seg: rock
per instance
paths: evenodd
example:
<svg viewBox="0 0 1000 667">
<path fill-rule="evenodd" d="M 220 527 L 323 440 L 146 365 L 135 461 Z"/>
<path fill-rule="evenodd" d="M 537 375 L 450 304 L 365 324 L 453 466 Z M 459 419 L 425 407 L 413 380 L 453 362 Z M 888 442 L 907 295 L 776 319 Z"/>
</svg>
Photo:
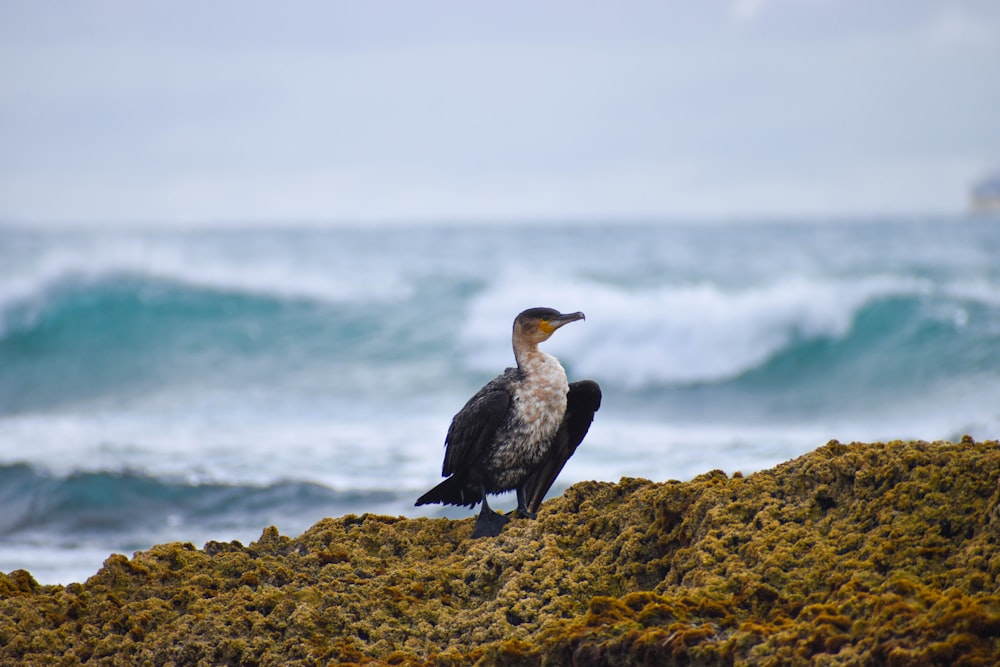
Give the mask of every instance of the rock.
<svg viewBox="0 0 1000 667">
<path fill-rule="evenodd" d="M 583 482 L 544 504 L 536 521 L 512 521 L 498 538 L 469 540 L 473 520 L 413 519 L 366 515 L 323 520 L 295 539 L 268 528 L 255 543 L 165 544 L 128 557 L 113 554 L 85 584 L 40 587 L 24 570 L 0 576 L 0 664 L 302 665 L 354 663 L 384 665 L 688 665 L 777 664 L 994 665 L 1000 663 L 1000 442 L 959 442 L 902 442 L 842 445 L 834 441 L 796 460 L 746 477 L 713 471 L 686 483 L 623 479 L 619 484 Z"/>
</svg>

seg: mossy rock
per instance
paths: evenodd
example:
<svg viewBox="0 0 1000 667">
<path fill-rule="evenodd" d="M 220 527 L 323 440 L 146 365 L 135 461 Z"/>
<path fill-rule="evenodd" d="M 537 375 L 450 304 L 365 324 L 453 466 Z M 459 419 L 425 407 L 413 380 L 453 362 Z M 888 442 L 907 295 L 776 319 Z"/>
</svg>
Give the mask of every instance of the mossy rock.
<svg viewBox="0 0 1000 667">
<path fill-rule="evenodd" d="M 746 477 L 713 471 L 686 483 L 623 479 L 619 484 L 583 482 L 544 504 L 536 521 L 512 521 L 498 538 L 470 540 L 473 520 L 407 519 L 366 514 L 323 520 L 295 539 L 268 528 L 255 543 L 165 544 L 127 557 L 113 554 L 85 584 L 40 587 L 24 570 L 0 576 L 0 664 L 299 665 L 357 664 L 376 665 L 722 665 L 747 664 L 1000 665 L 1000 443 L 965 440 L 959 443 L 830 444 L 788 463 Z"/>
</svg>

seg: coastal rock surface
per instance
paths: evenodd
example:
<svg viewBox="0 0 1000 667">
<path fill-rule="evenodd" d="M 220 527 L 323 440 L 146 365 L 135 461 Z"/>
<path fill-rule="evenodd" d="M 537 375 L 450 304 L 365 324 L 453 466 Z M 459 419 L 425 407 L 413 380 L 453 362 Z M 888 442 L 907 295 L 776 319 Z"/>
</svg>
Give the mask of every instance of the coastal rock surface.
<svg viewBox="0 0 1000 667">
<path fill-rule="evenodd" d="M 712 471 L 685 483 L 623 479 L 619 484 L 583 482 L 544 504 L 536 521 L 513 520 L 498 538 L 470 540 L 473 520 L 413 519 L 367 515 L 322 520 L 299 537 L 288 538 L 269 527 L 255 543 L 164 544 L 132 556 L 112 555 L 86 583 L 42 587 L 23 569 L 0 576 L 0 664 L 297 665 L 357 664 L 426 665 L 708 665 L 757 664 L 1000 665 L 1000 442 L 831 443 L 792 461 L 745 477 Z"/>
</svg>

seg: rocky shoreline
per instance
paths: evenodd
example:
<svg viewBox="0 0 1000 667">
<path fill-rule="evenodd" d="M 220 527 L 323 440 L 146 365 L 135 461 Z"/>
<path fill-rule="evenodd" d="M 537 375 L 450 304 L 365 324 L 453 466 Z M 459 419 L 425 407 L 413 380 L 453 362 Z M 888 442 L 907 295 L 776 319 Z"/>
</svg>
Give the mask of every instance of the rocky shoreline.
<svg viewBox="0 0 1000 667">
<path fill-rule="evenodd" d="M 718 665 L 751 664 L 993 665 L 1000 663 L 1000 442 L 831 443 L 794 460 L 745 477 L 712 471 L 685 483 L 624 479 L 618 484 L 585 482 L 544 503 L 536 521 L 512 521 L 498 538 L 470 540 L 473 520 L 415 519 L 367 515 L 322 520 L 297 538 L 286 537 L 269 527 L 255 543 L 164 544 L 132 556 L 112 555 L 86 583 L 42 587 L 23 569 L 0 576 L 0 664 L 297 665 L 357 664 L 392 665 Z"/>
</svg>

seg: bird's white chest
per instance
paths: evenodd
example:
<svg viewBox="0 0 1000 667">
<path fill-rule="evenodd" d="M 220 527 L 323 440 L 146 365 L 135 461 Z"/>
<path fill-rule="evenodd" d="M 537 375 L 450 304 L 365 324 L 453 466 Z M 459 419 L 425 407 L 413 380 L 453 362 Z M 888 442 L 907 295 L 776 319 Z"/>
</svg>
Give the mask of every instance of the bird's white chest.
<svg viewBox="0 0 1000 667">
<path fill-rule="evenodd" d="M 498 435 L 485 466 L 490 476 L 486 492 L 498 492 L 514 488 L 523 481 L 545 456 L 564 417 L 567 403 L 568 383 L 565 371 L 554 357 L 537 351 L 526 359 L 520 359 L 520 368 L 525 374 L 525 378 L 512 393 L 513 409 L 510 419 Z"/>
<path fill-rule="evenodd" d="M 545 353 L 539 352 L 531 357 L 521 366 L 529 379 L 514 392 L 514 400 L 524 428 L 529 432 L 524 434 L 528 440 L 535 442 L 547 441 L 554 435 L 564 416 L 567 404 L 568 382 L 565 371 L 557 359 Z"/>
</svg>

